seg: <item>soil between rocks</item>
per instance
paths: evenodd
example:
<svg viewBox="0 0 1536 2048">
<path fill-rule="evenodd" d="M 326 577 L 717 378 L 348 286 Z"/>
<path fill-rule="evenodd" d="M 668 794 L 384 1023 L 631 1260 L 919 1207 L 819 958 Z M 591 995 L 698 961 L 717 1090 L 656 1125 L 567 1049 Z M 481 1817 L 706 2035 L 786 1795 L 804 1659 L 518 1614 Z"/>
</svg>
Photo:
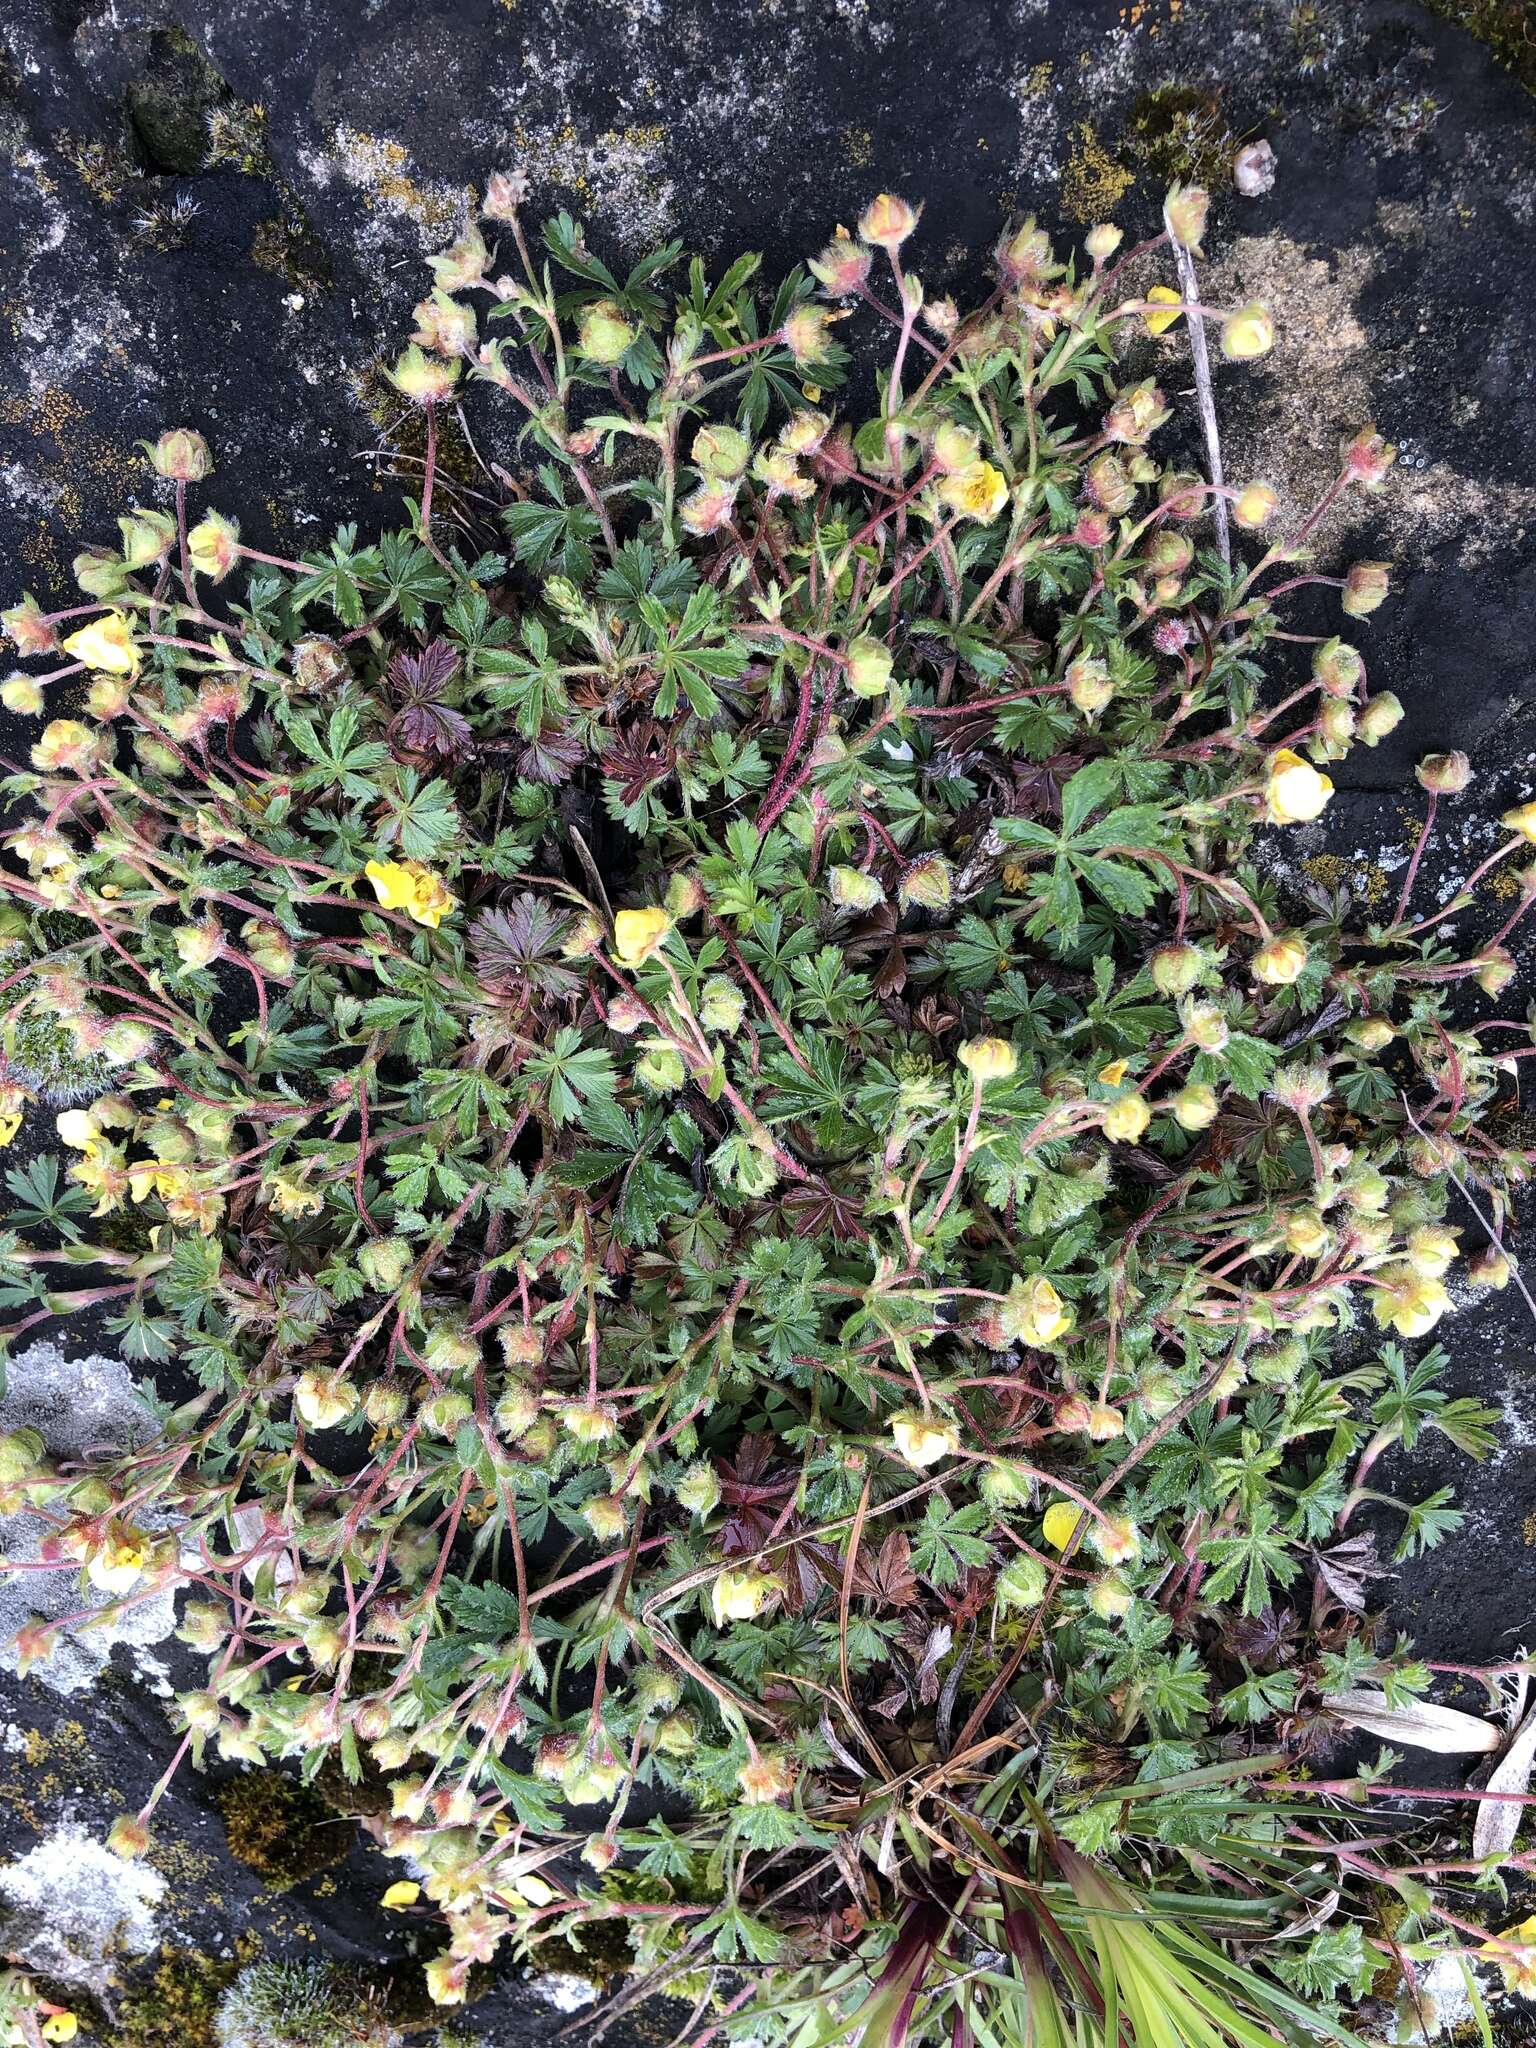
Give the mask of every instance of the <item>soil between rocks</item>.
<svg viewBox="0 0 1536 2048">
<path fill-rule="evenodd" d="M 220 465 L 210 495 L 257 547 L 302 551 L 341 518 L 383 522 L 412 449 L 375 373 L 424 288 L 423 254 L 453 236 L 488 170 L 522 166 L 533 181 L 532 213 L 568 206 L 603 251 L 631 257 L 676 232 L 718 265 L 755 246 L 771 275 L 814 249 L 884 186 L 926 201 L 919 262 L 931 294 L 974 286 L 1004 221 L 1029 210 L 1063 234 L 1112 217 L 1133 236 L 1152 227 L 1168 176 L 1207 176 L 1217 191 L 1208 243 L 1223 289 L 1273 299 L 1280 343 L 1266 366 L 1219 373 L 1230 475 L 1266 475 L 1290 498 L 1315 497 L 1342 435 L 1373 418 L 1403 453 L 1388 490 L 1327 537 L 1339 554 L 1396 560 L 1394 599 L 1352 636 L 1409 714 L 1389 742 L 1344 764 L 1327 825 L 1287 847 L 1288 880 L 1375 889 L 1403 864 L 1415 817 L 1410 768 L 1425 751 L 1461 746 L 1477 767 L 1423 887 L 1441 893 L 1488 844 L 1497 811 L 1536 792 L 1536 104 L 1516 70 L 1536 29 L 1504 0 L 1127 0 L 749 0 L 454 0 L 434 8 L 401 0 L 9 0 L 0 63 L 0 456 L 3 589 L 65 599 L 70 555 L 154 484 L 132 443 L 182 421 L 208 433 Z M 1435 1659 L 1476 1662 L 1536 1645 L 1536 1386 L 1530 1314 L 1514 1290 L 1463 1310 L 1444 1330 L 1455 1390 L 1503 1406 L 1508 1428 L 1495 1459 L 1475 1470 L 1436 1438 L 1388 1469 L 1405 1490 L 1455 1484 L 1469 1519 L 1458 1538 L 1396 1574 L 1389 1617 Z M 206 1781 L 182 1774 L 160 1830 L 155 1938 L 206 1957 L 234 1957 L 238 1941 L 409 1973 L 412 1927 L 375 1907 L 392 1869 L 364 1846 L 280 1892 L 234 1855 Z M 96 1834 L 141 1800 L 170 1752 L 159 1692 L 190 1681 L 170 1643 L 147 1665 L 122 1644 L 103 1683 L 62 1702 L 39 1677 L 0 1680 L 0 1848 L 19 1862 L 76 1825 Z M 498 2044 L 547 2038 L 572 1987 L 509 1975 L 462 2023 Z M 1219 176 L 1235 142 L 1264 135 L 1280 162 L 1271 194 L 1241 200 Z M 57 1335 L 71 1357 L 108 1348 L 85 1324 Z M 1169 342 L 1158 371 L 1179 387 L 1183 357 Z M 661 2038 L 659 2014 L 627 2038 Z M 0 720 L 0 754 L 22 737 Z"/>
</svg>

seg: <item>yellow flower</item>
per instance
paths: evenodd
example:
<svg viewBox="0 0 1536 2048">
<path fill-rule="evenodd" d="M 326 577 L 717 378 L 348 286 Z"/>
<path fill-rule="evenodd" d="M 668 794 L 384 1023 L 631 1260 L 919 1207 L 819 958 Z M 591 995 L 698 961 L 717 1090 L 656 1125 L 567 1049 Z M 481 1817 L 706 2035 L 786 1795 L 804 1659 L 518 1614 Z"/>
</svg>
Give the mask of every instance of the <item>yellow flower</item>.
<svg viewBox="0 0 1536 2048">
<path fill-rule="evenodd" d="M 412 859 L 396 862 L 369 861 L 364 874 L 372 884 L 381 905 L 388 909 L 403 909 L 412 920 L 434 930 L 456 907 L 453 897 L 440 877 L 421 863 Z"/>
<path fill-rule="evenodd" d="M 1006 1040 L 996 1037 L 980 1037 L 963 1043 L 958 1052 L 958 1059 L 978 1083 L 1009 1078 L 1017 1069 L 1017 1058 L 1013 1046 Z"/>
<path fill-rule="evenodd" d="M 404 1880 L 390 1884 L 381 1896 L 381 1904 L 386 1910 L 395 1911 L 403 1910 L 417 1903 L 421 1895 L 421 1886 L 414 1881 Z"/>
<path fill-rule="evenodd" d="M 1252 973 L 1259 982 L 1274 986 L 1289 986 L 1297 981 L 1307 965 L 1308 951 L 1304 941 L 1295 935 L 1271 938 L 1256 951 L 1252 963 Z"/>
<path fill-rule="evenodd" d="M 86 1577 L 97 1590 L 116 1596 L 128 1592 L 137 1582 L 150 1558 L 150 1546 L 147 1538 L 139 1531 L 123 1524 L 114 1526 L 86 1561 Z"/>
<path fill-rule="evenodd" d="M 1154 312 L 1145 310 L 1142 317 L 1148 333 L 1154 336 L 1164 334 L 1183 314 L 1183 301 L 1179 292 L 1168 286 L 1159 284 L 1151 287 L 1146 295 L 1147 302 L 1169 310 Z"/>
<path fill-rule="evenodd" d="M 358 1390 L 352 1382 L 342 1377 L 330 1377 L 314 1371 L 307 1371 L 299 1377 L 294 1389 L 294 1406 L 302 1419 L 310 1428 L 327 1429 L 344 1420 L 354 1412 L 359 1402 Z"/>
<path fill-rule="evenodd" d="M 1144 1133 L 1151 1119 L 1151 1108 L 1140 1094 L 1132 1092 L 1121 1096 L 1106 1109 L 1103 1120 L 1103 1130 L 1110 1141 L 1122 1143 L 1136 1143 Z"/>
<path fill-rule="evenodd" d="M 445 1953 L 431 1958 L 425 1965 L 424 1974 L 430 1998 L 435 2005 L 452 2005 L 464 2002 L 466 1995 L 468 1964 L 457 1960 Z"/>
<path fill-rule="evenodd" d="M 1269 763 L 1265 792 L 1265 815 L 1274 823 L 1287 824 L 1310 821 L 1318 817 L 1331 798 L 1334 787 L 1330 778 L 1322 774 L 1291 749 L 1280 749 Z"/>
<path fill-rule="evenodd" d="M 727 1621 L 753 1619 L 781 1597 L 782 1589 L 775 1575 L 753 1566 L 729 1567 L 717 1574 L 712 1587 L 712 1605 L 716 1627 L 723 1627 Z"/>
<path fill-rule="evenodd" d="M 1478 1952 L 1480 1958 L 1495 1963 L 1501 1972 L 1506 1990 L 1528 1998 L 1536 1998 L 1536 1915 L 1502 1931 L 1496 1938 L 1482 1945 Z"/>
<path fill-rule="evenodd" d="M 1000 1320 L 1008 1338 L 1036 1348 L 1056 1343 L 1072 1326 L 1074 1314 L 1045 1275 L 1036 1274 L 1025 1278 L 1015 1278 L 1000 1311 Z"/>
<path fill-rule="evenodd" d="M 1251 300 L 1223 322 L 1220 339 L 1223 353 L 1231 360 L 1250 360 L 1266 354 L 1274 344 L 1274 321 L 1269 309 L 1257 300 Z"/>
<path fill-rule="evenodd" d="M 1064 1551 L 1076 1532 L 1084 1512 L 1071 1502 L 1059 1501 L 1054 1503 L 1045 1511 L 1042 1526 L 1045 1541 L 1058 1551 Z"/>
<path fill-rule="evenodd" d="M 1009 490 L 1006 479 L 994 466 L 984 461 L 978 461 L 963 469 L 944 476 L 939 487 L 940 499 L 957 515 L 972 517 L 983 523 L 990 523 L 1007 503 Z"/>
<path fill-rule="evenodd" d="M 632 968 L 642 965 L 659 949 L 672 929 L 673 921 L 667 910 L 657 906 L 640 909 L 619 910 L 614 921 L 614 950 L 619 963 Z"/>
<path fill-rule="evenodd" d="M 297 1176 L 278 1171 L 272 1174 L 265 1185 L 270 1206 L 280 1216 L 289 1218 L 318 1214 L 325 1204 L 322 1190 L 310 1186 Z"/>
<path fill-rule="evenodd" d="M 31 751 L 31 764 L 43 772 L 63 766 L 82 771 L 92 764 L 99 754 L 99 735 L 82 722 L 71 719 L 56 719 L 49 722 Z"/>
<path fill-rule="evenodd" d="M 1440 1279 L 1415 1272 L 1408 1264 L 1396 1264 L 1382 1269 L 1379 1277 L 1382 1284 L 1375 1292 L 1372 1303 L 1373 1315 L 1382 1328 L 1390 1327 L 1403 1337 L 1416 1338 L 1426 1334 L 1451 1307 L 1450 1297 Z"/>
<path fill-rule="evenodd" d="M 1503 814 L 1501 821 L 1504 827 L 1531 843 L 1536 844 L 1536 802 L 1527 802 Z"/>
<path fill-rule="evenodd" d="M 944 1423 L 915 1411 L 904 1411 L 891 1418 L 891 1433 L 897 1452 L 913 1469 L 923 1469 L 954 1453 L 959 1444 L 959 1432 L 953 1424 Z"/>
<path fill-rule="evenodd" d="M 120 674 L 133 675 L 139 671 L 142 657 L 133 639 L 130 624 L 125 615 L 114 609 L 95 619 L 66 638 L 62 644 L 64 651 L 93 669 Z"/>
<path fill-rule="evenodd" d="M 1277 494 L 1267 483 L 1254 482 L 1243 488 L 1233 503 L 1232 516 L 1237 524 L 1249 530 L 1260 528 L 1272 517 L 1277 503 Z"/>
</svg>

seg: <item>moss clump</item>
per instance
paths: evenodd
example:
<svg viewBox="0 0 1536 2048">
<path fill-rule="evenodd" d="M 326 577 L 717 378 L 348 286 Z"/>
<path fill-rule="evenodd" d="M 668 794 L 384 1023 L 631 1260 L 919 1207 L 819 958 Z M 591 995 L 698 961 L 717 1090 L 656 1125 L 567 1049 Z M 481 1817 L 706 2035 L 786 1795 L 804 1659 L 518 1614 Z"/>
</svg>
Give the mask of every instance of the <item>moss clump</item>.
<svg viewBox="0 0 1536 2048">
<path fill-rule="evenodd" d="M 252 1772 L 226 1781 L 214 1794 L 231 1853 L 276 1889 L 285 1889 L 341 1860 L 351 1849 L 356 1824 L 336 1812 L 319 1793 L 278 1771 Z"/>
<path fill-rule="evenodd" d="M 1487 45 L 1498 64 L 1513 73 L 1528 90 L 1536 94 L 1536 19 L 1528 0 L 1426 0 L 1431 11 L 1461 27 Z"/>
<path fill-rule="evenodd" d="M 1240 139 L 1227 120 L 1220 93 L 1210 88 L 1168 82 L 1144 93 L 1133 105 L 1125 131 L 1125 145 L 1148 174 L 1160 180 L 1219 186 L 1229 181 L 1232 158 Z"/>
<path fill-rule="evenodd" d="M 130 124 L 151 168 L 159 172 L 184 175 L 202 170 L 208 162 L 209 116 L 228 94 L 228 87 L 196 43 L 183 29 L 173 27 L 156 31 L 151 38 L 149 60 L 144 73 L 126 88 L 126 108 Z"/>
<path fill-rule="evenodd" d="M 218 2040 L 215 2024 L 219 2003 L 240 1968 L 238 1961 L 211 1959 L 190 1951 L 163 1950 L 152 1976 L 129 1991 L 122 2004 L 116 2038 L 119 2048 L 215 2048 Z"/>
<path fill-rule="evenodd" d="M 213 2037 L 219 2048 L 395 2048 L 401 2036 L 385 2011 L 379 1992 L 364 1978 L 327 1961 L 286 1962 L 262 1960 L 243 1969 L 223 1997 L 216 2014 Z"/>
</svg>

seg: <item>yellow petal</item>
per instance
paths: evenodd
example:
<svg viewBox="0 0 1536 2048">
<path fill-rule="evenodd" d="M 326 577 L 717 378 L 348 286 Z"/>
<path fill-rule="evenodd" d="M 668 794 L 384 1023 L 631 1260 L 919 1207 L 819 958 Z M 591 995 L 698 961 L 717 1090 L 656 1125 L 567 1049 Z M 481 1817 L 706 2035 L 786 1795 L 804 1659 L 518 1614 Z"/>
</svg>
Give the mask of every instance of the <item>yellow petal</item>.
<svg viewBox="0 0 1536 2048">
<path fill-rule="evenodd" d="M 1047 1509 L 1043 1518 L 1043 1532 L 1046 1542 L 1059 1551 L 1064 1550 L 1074 1535 L 1082 1518 L 1083 1511 L 1073 1504 L 1065 1501 L 1057 1501 Z"/>
<path fill-rule="evenodd" d="M 402 1880 L 391 1884 L 382 1894 L 381 1903 L 386 1910 L 402 1910 L 416 1904 L 421 1895 L 421 1886 L 414 1881 Z"/>
</svg>

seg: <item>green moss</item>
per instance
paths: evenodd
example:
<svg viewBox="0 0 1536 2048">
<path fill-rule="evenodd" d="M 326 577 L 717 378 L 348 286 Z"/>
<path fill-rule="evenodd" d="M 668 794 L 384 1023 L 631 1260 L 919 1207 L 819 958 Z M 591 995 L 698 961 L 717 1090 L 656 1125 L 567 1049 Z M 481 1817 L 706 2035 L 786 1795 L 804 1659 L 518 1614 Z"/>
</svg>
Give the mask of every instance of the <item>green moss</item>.
<svg viewBox="0 0 1536 2048">
<path fill-rule="evenodd" d="M 341 1860 L 350 1851 L 355 1835 L 355 1822 L 337 1813 L 318 1792 L 276 1770 L 242 1774 L 223 1783 L 214 1793 L 231 1853 L 276 1889 L 285 1889 Z"/>
<path fill-rule="evenodd" d="M 162 1950 L 152 1975 L 132 1988 L 123 2000 L 115 2037 L 119 2048 L 216 2048 L 215 2018 L 220 2000 L 238 1972 L 239 1962 L 206 1958 L 192 1951 Z"/>
<path fill-rule="evenodd" d="M 1499 64 L 1510 72 L 1530 91 L 1536 94 L 1536 17 L 1528 0 L 1427 0 L 1430 11 L 1460 26 L 1488 47 Z"/>
<path fill-rule="evenodd" d="M 1133 106 L 1125 128 L 1124 145 L 1149 175 L 1166 184 L 1175 180 L 1218 188 L 1229 179 L 1232 158 L 1241 140 L 1227 120 L 1221 97 L 1214 89 L 1168 82 L 1143 93 Z"/>
<path fill-rule="evenodd" d="M 400 2038 L 375 1987 L 364 1977 L 327 1961 L 285 1962 L 263 1960 L 242 1970 L 220 2002 L 216 2038 L 224 2048 L 393 2048 Z"/>
</svg>

